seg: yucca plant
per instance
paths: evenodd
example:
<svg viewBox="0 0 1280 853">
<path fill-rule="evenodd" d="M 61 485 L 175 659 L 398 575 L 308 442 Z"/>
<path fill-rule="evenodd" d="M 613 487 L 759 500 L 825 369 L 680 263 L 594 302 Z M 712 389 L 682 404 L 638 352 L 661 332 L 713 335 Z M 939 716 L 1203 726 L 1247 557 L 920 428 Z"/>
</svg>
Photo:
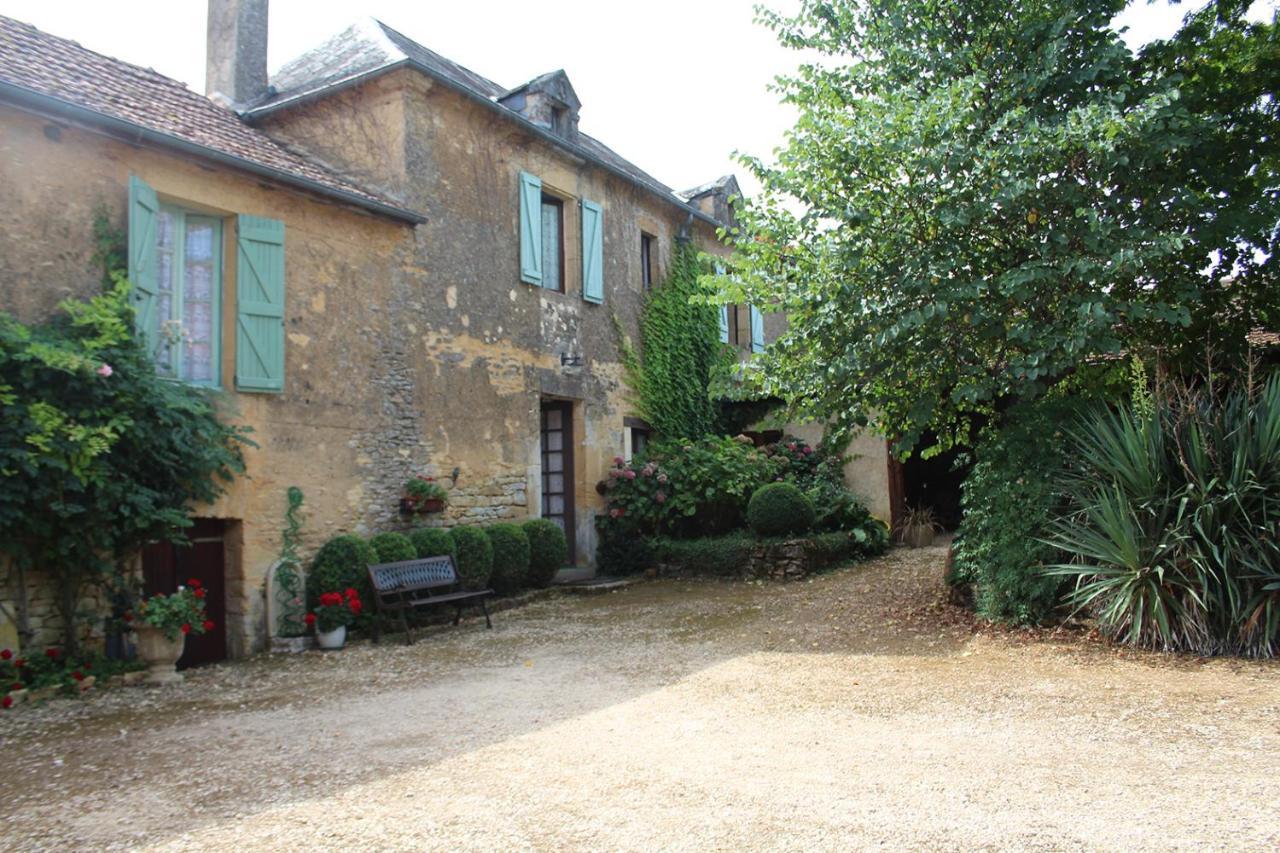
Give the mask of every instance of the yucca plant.
<svg viewBox="0 0 1280 853">
<path fill-rule="evenodd" d="M 1083 462 L 1062 480 L 1062 488 L 1071 499 L 1072 511 L 1052 522 L 1046 543 L 1073 556 L 1069 563 L 1050 566 L 1043 571 L 1075 580 L 1070 602 L 1097 618 L 1101 631 L 1118 641 L 1142 647 L 1212 654 L 1274 655 L 1280 647 L 1280 377 L 1277 373 L 1257 389 L 1240 390 L 1216 399 L 1206 391 L 1181 391 L 1137 414 L 1131 407 L 1098 412 L 1084 420 L 1072 433 L 1075 457 Z"/>
</svg>

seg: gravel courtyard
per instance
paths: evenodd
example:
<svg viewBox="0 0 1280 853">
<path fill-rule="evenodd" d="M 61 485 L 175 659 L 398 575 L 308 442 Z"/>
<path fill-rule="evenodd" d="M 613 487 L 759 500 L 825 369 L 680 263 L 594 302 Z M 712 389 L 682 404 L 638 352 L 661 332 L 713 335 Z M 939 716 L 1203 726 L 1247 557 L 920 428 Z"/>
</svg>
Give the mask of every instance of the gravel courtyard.
<svg viewBox="0 0 1280 853">
<path fill-rule="evenodd" d="M 1274 849 L 1280 845 L 1280 666 L 1236 661 L 1203 661 L 1119 652 L 1079 637 L 977 631 L 941 599 L 942 548 L 893 552 L 880 560 L 788 586 L 659 581 L 600 596 L 558 598 L 497 615 L 492 633 L 478 623 L 423 637 L 416 646 L 358 644 L 340 653 L 262 659 L 194 671 L 183 686 L 161 690 L 121 689 L 0 715 L 0 847 L 7 849 L 297 850 L 302 849 L 830 849 L 867 847 L 955 849 Z"/>
</svg>

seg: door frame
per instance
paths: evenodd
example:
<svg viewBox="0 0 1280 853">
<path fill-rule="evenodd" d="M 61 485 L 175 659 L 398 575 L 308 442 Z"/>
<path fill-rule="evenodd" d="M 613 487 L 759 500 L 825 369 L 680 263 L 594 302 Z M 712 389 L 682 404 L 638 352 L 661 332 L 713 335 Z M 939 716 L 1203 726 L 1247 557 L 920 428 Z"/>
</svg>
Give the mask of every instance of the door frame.
<svg viewBox="0 0 1280 853">
<path fill-rule="evenodd" d="M 545 440 L 548 431 L 546 425 L 546 412 L 556 410 L 561 411 L 561 422 L 563 466 L 561 472 L 564 484 L 564 529 L 568 547 L 567 564 L 571 566 L 577 565 L 576 528 L 576 468 L 574 432 L 574 402 L 570 400 L 543 397 L 540 401 L 539 414 L 539 460 L 542 480 L 539 513 L 540 517 L 546 517 L 547 481 Z"/>
</svg>

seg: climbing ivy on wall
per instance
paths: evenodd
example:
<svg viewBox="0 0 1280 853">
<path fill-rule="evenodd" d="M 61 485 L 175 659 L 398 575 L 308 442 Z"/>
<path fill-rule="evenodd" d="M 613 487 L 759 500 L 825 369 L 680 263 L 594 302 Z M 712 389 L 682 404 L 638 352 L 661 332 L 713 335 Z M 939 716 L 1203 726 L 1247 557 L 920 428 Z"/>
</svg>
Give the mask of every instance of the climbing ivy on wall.
<svg viewBox="0 0 1280 853">
<path fill-rule="evenodd" d="M 640 327 L 641 348 L 638 352 L 623 339 L 623 359 L 638 414 L 663 438 L 696 438 L 714 431 L 718 411 L 709 391 L 716 368 L 729 358 L 726 347 L 719 341 L 718 307 L 692 301 L 702 293 L 698 281 L 701 271 L 697 252 L 689 243 L 677 244 L 669 275 L 661 285 L 651 291 L 645 304 Z"/>
</svg>

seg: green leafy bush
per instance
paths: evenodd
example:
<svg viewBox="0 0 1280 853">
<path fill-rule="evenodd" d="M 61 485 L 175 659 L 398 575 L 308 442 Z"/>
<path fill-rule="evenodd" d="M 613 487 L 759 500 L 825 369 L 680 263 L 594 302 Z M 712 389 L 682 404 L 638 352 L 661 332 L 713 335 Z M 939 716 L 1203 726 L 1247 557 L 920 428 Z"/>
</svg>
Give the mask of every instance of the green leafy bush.
<svg viewBox="0 0 1280 853">
<path fill-rule="evenodd" d="M 410 540 L 415 550 L 416 557 L 421 558 L 444 555 L 455 556 L 456 548 L 454 541 L 450 536 L 447 530 L 440 528 L 416 528 L 408 534 Z"/>
<path fill-rule="evenodd" d="M 963 484 L 962 519 L 954 545 L 951 584 L 971 586 L 977 612 L 988 619 L 1015 624 L 1038 624 L 1047 619 L 1059 604 L 1063 581 L 1039 571 L 1039 567 L 1061 560 L 1058 550 L 1042 541 L 1051 520 L 1063 503 L 1054 481 L 1068 463 L 1068 441 L 1063 427 L 1079 416 L 1080 402 L 1060 400 L 1025 404 L 1008 412 L 999 430 L 993 430 L 980 441 L 974 451 L 975 462 Z"/>
<path fill-rule="evenodd" d="M 382 532 L 370 538 L 369 543 L 377 558 L 377 563 L 389 563 L 415 559 L 417 555 L 415 546 L 407 536 L 394 532 Z"/>
<path fill-rule="evenodd" d="M 530 542 L 520 525 L 509 523 L 501 523 L 482 528 L 491 541 L 493 557 L 490 584 L 498 594 L 508 596 L 517 594 L 526 586 L 530 559 Z"/>
<path fill-rule="evenodd" d="M 600 572 L 607 575 L 622 576 L 640 573 L 652 567 L 655 557 L 648 537 L 639 532 L 624 520 L 599 515 L 596 520 L 598 535 L 596 559 Z"/>
<path fill-rule="evenodd" d="M 1065 577 L 1076 581 L 1070 602 L 1096 616 L 1101 631 L 1117 641 L 1146 648 L 1269 657 L 1280 648 L 1280 463 L 1280 376 L 1277 372 L 1255 394 L 1241 389 L 1216 399 L 1202 389 L 1182 389 L 1155 404 L 1101 411 L 1088 418 L 1072 435 L 1073 450 L 1081 461 L 1079 471 L 1069 471 L 1059 479 L 1072 504 L 1051 526 L 1053 545 L 1071 555 L 1071 559 L 1046 570 L 1051 582 Z"/>
<path fill-rule="evenodd" d="M 770 483 L 761 487 L 752 495 L 747 508 L 747 520 L 752 529 L 759 535 L 767 536 L 803 533 L 811 529 L 815 521 L 815 510 L 812 502 L 794 483 Z"/>
<path fill-rule="evenodd" d="M 332 538 L 322 545 L 313 560 L 307 579 L 308 609 L 314 609 L 322 593 L 355 588 L 362 600 L 372 601 L 372 593 L 368 575 L 368 564 L 379 562 L 373 547 L 361 537 L 349 533 Z"/>
<path fill-rule="evenodd" d="M 560 526 L 548 519 L 532 519 L 521 525 L 529 542 L 530 552 L 528 582 L 532 587 L 541 588 L 549 586 L 557 573 L 567 562 L 568 550 L 566 536 Z"/>
<path fill-rule="evenodd" d="M 460 580 L 464 587 L 475 589 L 486 587 L 489 583 L 494 563 L 493 547 L 489 538 L 481 528 L 472 526 L 459 526 L 451 529 L 449 534 L 453 541 L 455 549 L 455 561 Z"/>
<path fill-rule="evenodd" d="M 735 577 L 740 575 L 755 541 L 750 535 L 742 531 L 737 531 L 724 535 L 689 539 L 657 538 L 652 541 L 653 555 L 656 561 L 676 566 L 683 572 L 718 577 Z"/>
</svg>

